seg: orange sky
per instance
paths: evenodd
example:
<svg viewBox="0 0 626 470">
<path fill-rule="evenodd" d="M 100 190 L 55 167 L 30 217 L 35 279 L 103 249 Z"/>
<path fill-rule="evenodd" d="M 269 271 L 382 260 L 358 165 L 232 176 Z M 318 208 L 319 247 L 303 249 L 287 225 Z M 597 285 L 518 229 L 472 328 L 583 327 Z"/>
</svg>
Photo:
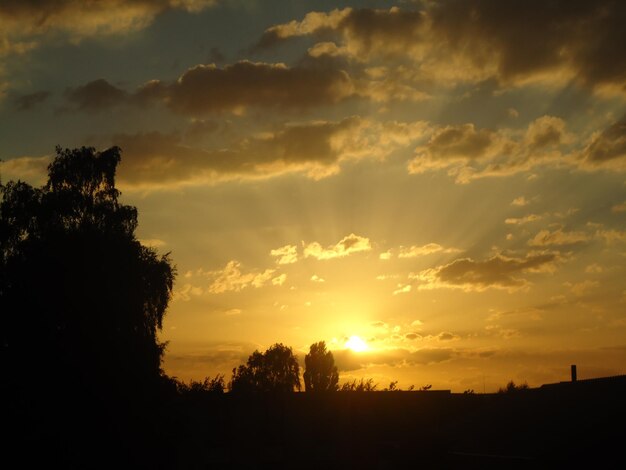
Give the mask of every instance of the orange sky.
<svg viewBox="0 0 626 470">
<path fill-rule="evenodd" d="M 570 364 L 577 364 L 580 378 L 625 373 L 626 347 L 626 59 L 626 3 L 609 1 L 571 2 L 403 1 L 347 1 L 161 0 L 84 2 L 46 1 L 0 3 L 0 151 L 2 178 L 41 183 L 55 146 L 121 146 L 123 154 L 118 180 L 125 202 L 138 206 L 142 242 L 171 254 L 179 273 L 161 339 L 168 341 L 165 372 L 185 380 L 229 372 L 252 352 L 278 342 L 292 346 L 302 360 L 310 344 L 324 339 L 335 354 L 341 381 L 370 376 L 383 387 L 395 379 L 401 386 L 493 391 L 512 379 L 532 386 L 568 379 Z M 364 340 L 368 350 L 354 353 L 344 346 L 352 335 Z"/>
</svg>

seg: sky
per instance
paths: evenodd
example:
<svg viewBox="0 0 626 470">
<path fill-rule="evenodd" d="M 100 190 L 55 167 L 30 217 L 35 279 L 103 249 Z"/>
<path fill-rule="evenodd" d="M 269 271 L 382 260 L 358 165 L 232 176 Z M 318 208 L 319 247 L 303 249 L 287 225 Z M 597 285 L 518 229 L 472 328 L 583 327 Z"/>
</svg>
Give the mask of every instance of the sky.
<svg viewBox="0 0 626 470">
<path fill-rule="evenodd" d="M 0 151 L 2 180 L 19 179 L 41 185 L 56 148 L 120 146 L 123 155 L 116 180 L 124 202 L 139 208 L 138 238 L 161 253 L 169 253 L 179 273 L 160 339 L 168 342 L 163 370 L 183 380 L 226 374 L 253 353 L 278 342 L 292 347 L 302 363 L 310 344 L 325 340 L 339 368 L 340 382 L 371 377 L 382 388 L 396 379 L 399 387 L 492 391 L 512 380 L 535 386 L 569 379 L 569 364 L 577 364 L 579 379 L 626 373 L 626 27 L 625 1 L 467 1 L 136 0 L 3 0 L 0 4 Z"/>
</svg>

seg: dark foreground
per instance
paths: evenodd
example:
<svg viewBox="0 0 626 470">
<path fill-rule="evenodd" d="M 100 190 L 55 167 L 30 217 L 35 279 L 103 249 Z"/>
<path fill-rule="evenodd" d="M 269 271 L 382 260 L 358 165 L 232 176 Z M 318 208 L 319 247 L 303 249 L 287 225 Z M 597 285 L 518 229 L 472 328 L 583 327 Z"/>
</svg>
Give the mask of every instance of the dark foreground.
<svg viewBox="0 0 626 470">
<path fill-rule="evenodd" d="M 56 414 L 57 422 L 49 423 L 22 421 L 21 429 L 13 428 L 14 441 L 31 450 L 24 452 L 13 446 L 10 451 L 21 456 L 21 468 L 37 461 L 53 464 L 62 463 L 67 468 L 159 468 L 208 469 L 212 468 L 307 469 L 357 468 L 362 469 L 409 468 L 557 468 L 589 466 L 593 468 L 626 468 L 626 380 L 617 380 L 559 385 L 505 394 L 467 395 L 435 391 L 419 392 L 344 392 L 316 395 L 302 393 L 279 396 L 260 395 L 249 396 L 198 394 L 172 398 L 156 407 L 150 415 L 127 410 L 117 424 L 106 418 L 118 415 L 116 410 L 95 411 L 84 409 L 84 430 L 70 428 L 62 412 Z M 103 421 L 95 427 L 90 416 Z M 47 429 L 33 429 L 28 426 L 43 426 Z M 28 435 L 29 443 L 19 437 Z"/>
</svg>

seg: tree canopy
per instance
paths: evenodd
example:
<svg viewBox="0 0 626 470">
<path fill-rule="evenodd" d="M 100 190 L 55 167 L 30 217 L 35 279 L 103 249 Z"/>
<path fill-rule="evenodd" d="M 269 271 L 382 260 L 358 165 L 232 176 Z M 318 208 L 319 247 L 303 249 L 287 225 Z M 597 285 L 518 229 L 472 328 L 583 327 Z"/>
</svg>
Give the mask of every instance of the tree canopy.
<svg viewBox="0 0 626 470">
<path fill-rule="evenodd" d="M 336 391 L 338 388 L 338 383 L 339 377 L 337 368 L 334 363 L 334 358 L 332 352 L 327 350 L 324 340 L 310 345 L 310 351 L 305 357 L 305 370 L 304 374 L 305 390 L 308 392 L 315 392 Z"/>
<path fill-rule="evenodd" d="M 234 369 L 230 387 L 231 391 L 237 393 L 264 392 L 290 392 L 300 389 L 299 367 L 297 359 L 294 355 L 291 347 L 287 347 L 280 343 L 276 343 L 263 353 L 256 351 L 249 356 L 246 364 Z"/>
<path fill-rule="evenodd" d="M 2 355 L 7 364 L 8 380 L 15 385 L 44 380 L 85 388 L 122 391 L 158 379 L 164 346 L 157 337 L 172 292 L 175 270 L 167 255 L 161 257 L 153 250 L 141 245 L 134 233 L 137 226 L 137 209 L 119 202 L 120 193 L 115 187 L 115 174 L 121 151 L 116 146 L 100 152 L 92 148 L 64 149 L 57 147 L 55 160 L 48 167 L 48 182 L 40 189 L 19 181 L 0 186 L 0 313 L 2 320 L 1 341 Z"/>
</svg>

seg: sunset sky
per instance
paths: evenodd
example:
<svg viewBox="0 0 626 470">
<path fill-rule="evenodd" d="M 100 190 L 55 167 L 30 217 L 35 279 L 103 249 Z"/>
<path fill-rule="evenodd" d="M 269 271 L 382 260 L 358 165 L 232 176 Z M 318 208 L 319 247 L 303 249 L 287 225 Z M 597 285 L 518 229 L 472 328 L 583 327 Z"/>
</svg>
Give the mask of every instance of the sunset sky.
<svg viewBox="0 0 626 470">
<path fill-rule="evenodd" d="M 512 380 L 533 386 L 569 379 L 569 364 L 577 364 L 579 378 L 626 374 L 626 1 L 453 1 L 151 0 L 3 0 L 0 4 L 0 150 L 2 182 L 15 178 L 42 185 L 55 147 L 122 147 L 117 183 L 124 202 L 139 208 L 139 239 L 163 253 L 169 252 L 179 272 L 161 338 L 169 342 L 164 363 L 166 373 L 187 380 L 229 372 L 252 352 L 279 342 L 291 346 L 302 361 L 311 343 L 324 340 L 336 356 L 341 382 L 364 376 L 385 387 L 395 379 L 400 387 L 432 385 L 434 389 L 492 391 Z"/>
</svg>

